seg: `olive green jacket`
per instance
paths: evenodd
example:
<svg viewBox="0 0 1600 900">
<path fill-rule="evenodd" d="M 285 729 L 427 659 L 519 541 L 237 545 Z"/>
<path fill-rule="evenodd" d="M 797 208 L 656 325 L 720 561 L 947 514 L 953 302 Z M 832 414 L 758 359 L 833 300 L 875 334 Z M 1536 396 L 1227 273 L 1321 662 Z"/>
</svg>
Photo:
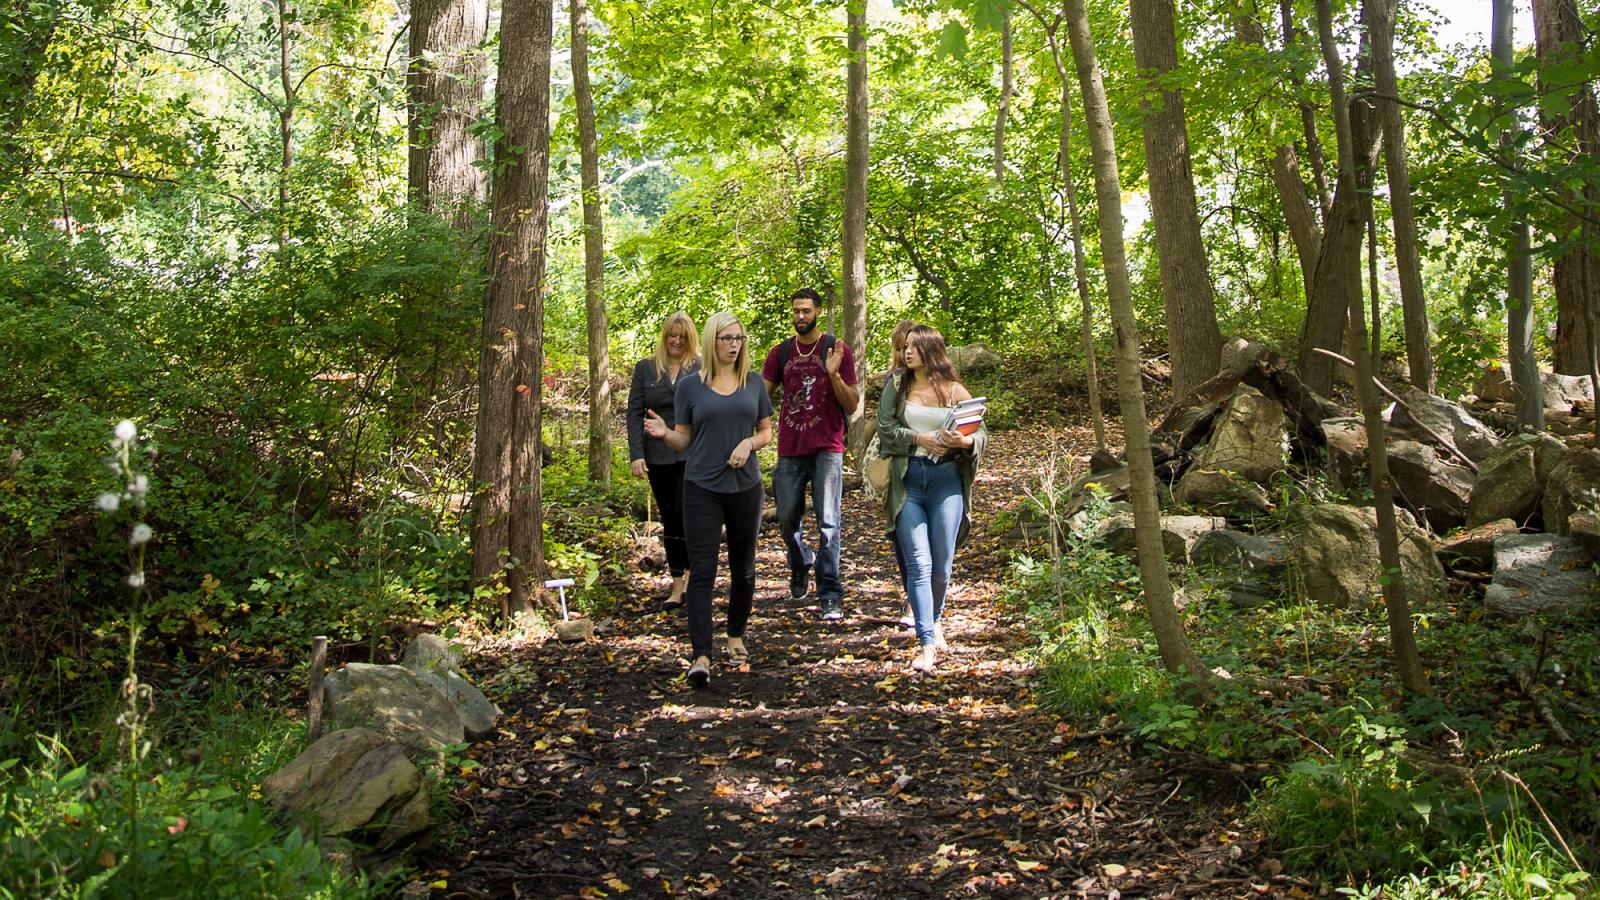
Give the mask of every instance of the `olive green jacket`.
<svg viewBox="0 0 1600 900">
<path fill-rule="evenodd" d="M 903 405 L 899 399 L 899 379 L 908 376 L 897 374 L 885 385 L 879 401 L 876 422 L 880 453 L 891 460 L 891 471 L 885 508 L 888 529 L 893 531 L 906 498 L 904 479 L 911 457 L 916 451 L 914 439 L 916 433 L 905 422 Z M 970 529 L 972 488 L 976 472 L 987 442 L 986 426 L 981 426 L 973 435 L 973 448 L 956 452 L 963 492 L 963 517 L 957 536 L 957 548 L 964 542 Z"/>
</svg>

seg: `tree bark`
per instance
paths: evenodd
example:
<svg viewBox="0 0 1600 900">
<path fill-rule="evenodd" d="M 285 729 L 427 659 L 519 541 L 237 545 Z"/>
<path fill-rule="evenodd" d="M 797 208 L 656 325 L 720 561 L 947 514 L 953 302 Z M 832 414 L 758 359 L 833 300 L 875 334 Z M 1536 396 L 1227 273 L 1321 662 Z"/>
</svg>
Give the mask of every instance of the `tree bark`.
<svg viewBox="0 0 1600 900">
<path fill-rule="evenodd" d="M 1298 103 L 1307 158 L 1316 192 L 1317 208 L 1325 219 L 1331 211 L 1332 199 L 1326 175 L 1326 162 L 1317 127 L 1318 109 L 1308 101 Z M 1294 14 L 1294 0 L 1279 0 L 1281 27 L 1285 50 L 1289 50 L 1297 44 L 1297 32 Z M 1305 80 L 1297 75 L 1293 80 L 1296 88 L 1302 88 Z"/>
<path fill-rule="evenodd" d="M 1385 427 L 1374 381 L 1373 361 L 1377 348 L 1378 306 L 1375 267 L 1373 271 L 1373 343 L 1369 348 L 1361 292 L 1358 254 L 1339 258 L 1338 263 L 1355 270 L 1346 274 L 1348 312 L 1354 335 L 1353 345 L 1356 388 L 1367 433 L 1370 482 L 1373 491 L 1384 599 L 1390 628 L 1391 644 L 1398 679 L 1406 690 L 1420 695 L 1430 692 L 1415 641 L 1406 586 L 1402 573 L 1392 482 L 1388 473 Z M 1315 0 L 1321 49 L 1327 69 L 1338 143 L 1338 194 L 1354 194 L 1357 177 L 1355 142 L 1350 109 L 1344 90 L 1342 66 L 1333 32 L 1330 0 Z M 1368 213 L 1371 207 L 1361 204 Z"/>
<path fill-rule="evenodd" d="M 1175 604 L 1160 532 L 1160 514 L 1139 363 L 1140 344 L 1122 236 L 1121 190 L 1113 129 L 1084 0 L 1065 0 L 1068 30 L 1089 131 L 1095 177 L 1097 211 L 1105 275 L 1116 340 L 1119 394 L 1134 508 L 1137 552 L 1145 601 L 1164 666 L 1171 672 L 1188 676 L 1204 686 L 1212 677 L 1189 643 Z"/>
<path fill-rule="evenodd" d="M 611 394 L 609 380 L 608 335 L 604 288 L 604 247 L 603 214 L 595 117 L 588 65 L 587 23 L 588 15 L 587 0 L 569 0 L 571 36 L 571 60 L 580 148 L 585 259 L 585 289 L 589 386 L 588 475 L 590 481 L 604 483 L 610 480 L 612 466 L 609 427 L 611 416 Z"/>
<path fill-rule="evenodd" d="M 408 193 L 411 201 L 437 213 L 449 213 L 456 227 L 467 228 L 474 223 L 472 206 L 485 200 L 487 177 L 481 165 L 484 158 L 483 142 L 469 130 L 478 118 L 487 66 L 480 47 L 488 32 L 489 0 L 412 0 L 407 80 L 408 108 Z"/>
<path fill-rule="evenodd" d="M 1516 216 L 1514 191 L 1507 180 L 1503 201 L 1508 214 L 1513 218 L 1507 245 L 1507 342 L 1519 424 L 1535 431 L 1543 431 L 1543 405 L 1539 371 L 1534 353 L 1533 328 L 1531 246 L 1530 230 L 1527 221 Z M 1509 78 L 1513 64 L 1513 5 L 1511 0 L 1492 0 L 1491 53 L 1494 78 Z M 1500 141 L 1502 153 L 1509 161 L 1515 154 L 1517 121 L 1509 112 L 1505 117 Z"/>
<path fill-rule="evenodd" d="M 1267 165 L 1270 177 L 1278 196 L 1291 241 L 1294 245 L 1302 276 L 1302 286 L 1305 296 L 1311 296 L 1322 235 L 1318 217 L 1321 209 L 1321 188 L 1317 188 L 1318 204 L 1314 207 L 1301 173 L 1297 151 L 1292 141 L 1277 146 Z M 1234 19 L 1236 40 L 1252 46 L 1265 47 L 1263 29 L 1249 13 L 1238 13 Z M 1291 19 L 1286 19 L 1284 34 L 1286 50 L 1292 43 L 1294 33 Z M 1285 16 L 1291 15 L 1293 10 L 1287 10 Z"/>
<path fill-rule="evenodd" d="M 869 150 L 868 143 L 867 21 L 865 0 L 848 0 L 846 145 L 845 178 L 843 193 L 842 254 L 842 337 L 852 350 L 857 368 L 857 381 L 861 384 L 866 370 L 865 338 L 866 332 L 866 230 Z"/>
<path fill-rule="evenodd" d="M 1011 9 L 1009 3 L 1002 6 L 1002 28 L 1001 85 L 995 118 L 993 158 L 995 180 L 1002 183 L 1005 178 L 1005 136 L 1013 88 L 1013 35 Z"/>
<path fill-rule="evenodd" d="M 472 531 L 472 576 L 475 589 L 500 596 L 502 615 L 515 615 L 531 609 L 535 580 L 543 575 L 542 500 L 538 463 L 541 422 L 543 293 L 546 257 L 549 147 L 550 53 L 552 18 L 551 0 L 508 0 L 503 7 L 496 103 L 499 136 L 495 146 L 496 174 L 492 188 L 492 233 L 489 241 L 474 466 L 475 498 Z"/>
<path fill-rule="evenodd" d="M 1367 0 L 1370 11 L 1369 33 L 1373 54 L 1374 82 L 1379 95 L 1378 112 L 1383 124 L 1385 157 L 1395 248 L 1395 263 L 1399 277 L 1408 367 L 1411 385 L 1432 394 L 1436 388 L 1430 341 L 1430 326 L 1424 293 L 1410 181 L 1403 119 L 1398 101 L 1399 89 L 1394 63 L 1394 36 L 1396 0 Z"/>
<path fill-rule="evenodd" d="M 1586 316 L 1600 301 L 1590 292 L 1600 284 L 1600 261 L 1587 241 L 1578 240 L 1555 260 L 1553 279 L 1557 306 L 1556 335 L 1552 348 L 1553 371 L 1571 375 L 1589 375 Z M 1548 67 L 1581 62 L 1586 34 L 1574 0 L 1534 0 L 1533 13 L 1539 69 L 1539 89 L 1542 95 L 1562 86 L 1549 84 L 1545 74 Z M 1582 156 L 1593 158 L 1600 150 L 1600 117 L 1592 87 L 1587 84 L 1571 89 L 1567 115 L 1558 115 L 1540 104 L 1541 125 L 1555 146 L 1573 147 L 1571 162 Z M 1600 205 L 1600 194 L 1591 185 L 1584 190 L 1581 197 L 1568 196 L 1575 204 L 1591 210 Z M 1567 236 L 1576 237 L 1584 230 L 1575 217 L 1567 218 Z"/>
<path fill-rule="evenodd" d="M 1177 44 L 1172 0 L 1131 0 L 1134 50 L 1141 77 L 1146 81 L 1141 101 L 1150 198 L 1172 366 L 1172 391 L 1179 397 L 1217 373 L 1222 345 L 1198 213 L 1181 90 L 1161 83 L 1178 71 Z"/>
</svg>

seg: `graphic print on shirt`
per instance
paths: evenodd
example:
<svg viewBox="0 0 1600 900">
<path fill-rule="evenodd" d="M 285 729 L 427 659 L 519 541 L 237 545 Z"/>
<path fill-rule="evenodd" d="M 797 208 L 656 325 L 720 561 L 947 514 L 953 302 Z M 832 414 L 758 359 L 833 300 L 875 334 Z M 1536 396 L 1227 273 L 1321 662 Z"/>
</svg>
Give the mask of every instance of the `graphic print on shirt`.
<svg viewBox="0 0 1600 900">
<path fill-rule="evenodd" d="M 817 393 L 818 385 L 825 381 L 818 370 L 822 370 L 821 365 L 813 359 L 796 357 L 791 357 L 785 375 L 787 381 L 799 381 L 793 390 L 786 388 L 780 423 L 780 427 L 793 429 L 799 433 L 823 426 L 822 408 Z"/>
</svg>

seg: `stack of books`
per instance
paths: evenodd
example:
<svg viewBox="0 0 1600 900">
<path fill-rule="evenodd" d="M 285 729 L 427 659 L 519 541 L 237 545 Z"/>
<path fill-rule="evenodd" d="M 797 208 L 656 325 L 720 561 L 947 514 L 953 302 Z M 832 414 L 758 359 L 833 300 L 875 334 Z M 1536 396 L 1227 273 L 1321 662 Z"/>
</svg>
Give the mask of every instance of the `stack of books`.
<svg viewBox="0 0 1600 900">
<path fill-rule="evenodd" d="M 950 429 L 969 436 L 977 431 L 982 425 L 986 407 L 986 397 L 977 397 L 959 402 L 952 407 L 945 428 Z"/>
</svg>

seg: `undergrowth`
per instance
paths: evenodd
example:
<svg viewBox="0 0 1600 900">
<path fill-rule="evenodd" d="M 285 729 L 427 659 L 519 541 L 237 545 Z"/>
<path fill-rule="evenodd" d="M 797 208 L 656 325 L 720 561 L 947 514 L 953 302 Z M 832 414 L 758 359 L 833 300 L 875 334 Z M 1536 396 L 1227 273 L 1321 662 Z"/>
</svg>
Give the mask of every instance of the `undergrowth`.
<svg viewBox="0 0 1600 900">
<path fill-rule="evenodd" d="M 1042 700 L 1065 716 L 1096 719 L 1120 728 L 1176 764 L 1227 768 L 1254 785 L 1249 814 L 1287 870 L 1363 897 L 1587 897 L 1600 849 L 1600 767 L 1592 751 L 1600 726 L 1593 714 L 1600 686 L 1590 661 L 1600 656 L 1600 629 L 1595 617 L 1510 623 L 1485 618 L 1478 602 L 1463 596 L 1413 610 L 1418 638 L 1435 692 L 1432 697 L 1405 698 L 1391 673 L 1381 600 L 1359 609 L 1335 610 L 1289 599 L 1251 611 L 1200 594 L 1181 611 L 1188 638 L 1207 665 L 1223 675 L 1206 695 L 1164 672 L 1141 598 L 1134 560 L 1110 554 L 1092 534 L 1110 510 L 1101 497 L 1079 512 L 1055 497 L 1069 481 L 1057 473 L 1028 501 L 1055 544 L 1014 559 L 1011 598 L 1038 638 Z M 1561 711 L 1571 743 L 1561 741 L 1522 690 L 1507 661 L 1556 687 L 1572 703 Z M 1065 520 L 1077 512 L 1076 531 Z"/>
</svg>

